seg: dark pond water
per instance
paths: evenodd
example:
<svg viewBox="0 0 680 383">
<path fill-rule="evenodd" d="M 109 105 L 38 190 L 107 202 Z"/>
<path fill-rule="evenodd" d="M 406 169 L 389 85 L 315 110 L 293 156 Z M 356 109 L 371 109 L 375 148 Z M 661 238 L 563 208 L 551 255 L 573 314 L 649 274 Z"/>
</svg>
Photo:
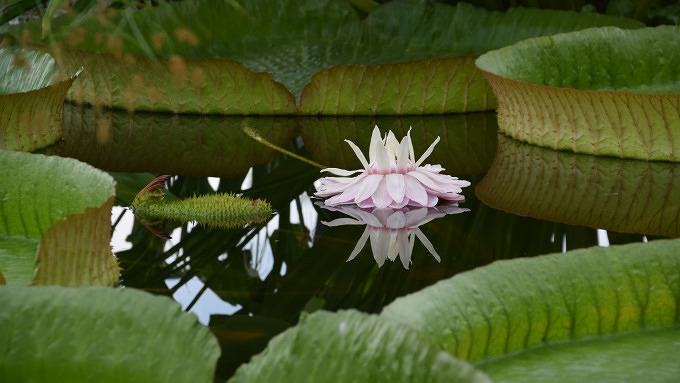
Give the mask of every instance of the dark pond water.
<svg viewBox="0 0 680 383">
<path fill-rule="evenodd" d="M 459 273 L 502 259 L 534 256 L 592 246 L 644 241 L 658 237 L 678 237 L 680 170 L 676 165 L 604 158 L 552 151 L 517 142 L 499 134 L 494 113 L 431 117 L 299 118 L 202 117 L 101 111 L 68 105 L 64 106 L 65 139 L 47 152 L 79 159 L 112 173 L 118 182 L 118 206 L 127 206 L 137 192 L 157 174 L 174 174 L 168 191 L 179 198 L 219 191 L 234 192 L 269 201 L 277 213 L 266 226 L 224 231 L 189 224 L 165 228 L 172 233 L 172 240 L 162 240 L 133 219 L 130 210 L 116 208 L 114 242 L 123 244 L 115 249 L 122 268 L 121 284 L 173 297 L 213 330 L 223 347 L 217 376 L 227 379 L 239 365 L 264 348 L 271 337 L 296 323 L 302 311 L 352 309 L 376 313 L 395 299 Z M 402 137 L 410 127 L 417 158 L 438 135 L 442 139 L 426 162 L 443 164 L 447 173 L 473 182 L 464 192 L 466 200 L 457 207 L 376 213 L 377 220 L 393 214 L 405 214 L 427 222 L 421 226 L 381 232 L 360 222 L 370 211 L 342 211 L 322 209 L 311 196 L 320 168 L 294 158 L 300 156 L 325 166 L 355 169 L 361 165 L 343 139 L 350 139 L 366 152 L 371 131 L 375 124 Z M 393 259 L 378 246 L 400 236 L 414 242 L 411 253 L 402 253 Z M 374 244 L 369 239 L 353 260 L 347 261 L 366 230 L 375 236 Z M 345 216 L 357 224 L 331 226 L 323 224 Z M 295 154 L 284 154 L 255 140 L 252 135 Z"/>
</svg>

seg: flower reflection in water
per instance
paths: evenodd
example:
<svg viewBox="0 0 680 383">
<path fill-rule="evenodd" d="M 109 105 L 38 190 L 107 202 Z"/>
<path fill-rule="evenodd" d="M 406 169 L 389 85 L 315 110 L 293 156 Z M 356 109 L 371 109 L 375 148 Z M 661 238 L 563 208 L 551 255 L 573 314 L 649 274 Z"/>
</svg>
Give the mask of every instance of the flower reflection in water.
<svg viewBox="0 0 680 383">
<path fill-rule="evenodd" d="M 449 214 L 456 214 L 469 211 L 469 209 L 458 207 L 457 203 L 442 204 L 435 207 L 404 207 L 399 209 L 391 208 L 361 208 L 354 206 L 326 206 L 322 203 L 316 203 L 322 208 L 333 211 L 337 211 L 349 216 L 322 223 L 328 226 L 355 225 L 367 225 L 357 244 L 347 261 L 354 259 L 364 247 L 369 237 L 373 255 L 380 268 L 387 259 L 394 261 L 398 255 L 405 269 L 409 269 L 416 236 L 437 261 L 442 261 L 432 244 L 419 228 L 419 226 Z"/>
</svg>

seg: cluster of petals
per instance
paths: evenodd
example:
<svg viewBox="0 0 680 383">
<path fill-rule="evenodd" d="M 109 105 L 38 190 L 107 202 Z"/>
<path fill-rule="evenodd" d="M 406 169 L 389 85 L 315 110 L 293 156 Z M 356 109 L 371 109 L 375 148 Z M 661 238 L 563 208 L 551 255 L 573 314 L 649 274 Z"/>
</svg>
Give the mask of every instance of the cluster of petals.
<svg viewBox="0 0 680 383">
<path fill-rule="evenodd" d="M 378 126 L 373 129 L 369 150 L 369 161 L 352 141 L 345 140 L 354 151 L 364 168 L 353 171 L 335 168 L 321 170 L 341 177 L 326 177 L 322 178 L 315 194 L 318 197 L 327 198 L 324 203 L 328 206 L 355 204 L 363 208 L 401 208 L 405 206 L 434 207 L 440 200 L 463 201 L 465 196 L 460 195 L 462 188 L 471 185 L 468 181 L 440 173 L 444 170 L 440 165 L 421 165 L 432 152 L 439 140 L 439 136 L 416 162 L 409 132 L 400 143 L 390 130 L 383 140 Z"/>
<path fill-rule="evenodd" d="M 321 221 L 328 226 L 357 225 L 366 225 L 365 229 L 347 261 L 350 261 L 356 257 L 370 239 L 373 256 L 379 267 L 388 259 L 394 262 L 398 256 L 405 269 L 409 269 L 416 236 L 439 263 L 441 259 L 432 244 L 418 227 L 448 214 L 457 214 L 470 210 L 458 207 L 456 202 L 429 208 L 406 207 L 399 209 L 385 208 L 363 209 L 353 206 L 341 206 L 337 207 L 327 206 L 323 208 L 340 212 L 350 217 L 339 218 L 329 222 Z"/>
</svg>

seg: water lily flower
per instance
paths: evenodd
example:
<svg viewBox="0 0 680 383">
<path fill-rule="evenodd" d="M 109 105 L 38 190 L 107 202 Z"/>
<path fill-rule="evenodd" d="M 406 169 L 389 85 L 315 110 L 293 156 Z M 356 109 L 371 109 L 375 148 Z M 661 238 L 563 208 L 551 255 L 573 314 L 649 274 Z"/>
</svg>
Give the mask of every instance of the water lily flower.
<svg viewBox="0 0 680 383">
<path fill-rule="evenodd" d="M 325 177 L 321 179 L 315 195 L 326 199 L 324 203 L 328 206 L 355 204 L 363 208 L 401 208 L 407 205 L 421 207 L 434 207 L 440 199 L 452 201 L 463 201 L 465 196 L 460 195 L 463 187 L 469 186 L 470 182 L 439 173 L 444 170 L 440 165 L 422 165 L 441 138 L 436 139 L 420 158 L 416 162 L 409 129 L 408 135 L 399 142 L 391 130 L 383 140 L 378 125 L 373 130 L 369 151 L 369 162 L 359 148 L 351 141 L 345 140 L 354 151 L 364 168 L 353 171 L 335 168 L 327 168 L 322 170 L 342 177 Z M 360 174 L 349 178 L 356 173 Z"/>
<path fill-rule="evenodd" d="M 409 269 L 416 236 L 439 263 L 441 259 L 432 244 L 418 227 L 448 214 L 455 214 L 470 211 L 467 209 L 458 207 L 457 203 L 441 204 L 436 207 L 405 207 L 400 209 L 386 208 L 362 209 L 355 206 L 344 206 L 334 207 L 321 205 L 326 209 L 340 212 L 351 217 L 339 218 L 329 222 L 321 221 L 328 226 L 355 225 L 366 225 L 365 230 L 350 255 L 347 261 L 353 260 L 365 246 L 366 242 L 370 239 L 373 256 L 379 267 L 383 265 L 386 259 L 394 261 L 398 256 L 404 268 Z"/>
</svg>

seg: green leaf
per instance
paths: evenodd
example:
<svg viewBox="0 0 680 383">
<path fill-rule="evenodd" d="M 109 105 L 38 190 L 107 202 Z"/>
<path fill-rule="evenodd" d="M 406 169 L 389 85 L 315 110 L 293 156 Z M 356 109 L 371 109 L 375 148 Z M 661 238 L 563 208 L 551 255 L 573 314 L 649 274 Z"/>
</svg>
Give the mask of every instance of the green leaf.
<svg viewBox="0 0 680 383">
<path fill-rule="evenodd" d="M 487 171 L 495 155 L 497 138 L 497 125 L 495 115 L 488 112 L 440 116 L 366 117 L 340 117 L 300 118 L 301 129 L 300 134 L 312 159 L 328 167 L 336 167 L 344 169 L 357 169 L 362 167 L 353 150 L 344 142 L 345 138 L 353 142 L 367 154 L 372 130 L 377 124 L 384 133 L 391 129 L 398 138 L 405 137 L 410 128 L 415 152 L 423 154 L 437 137 L 442 138 L 426 162 L 432 164 L 441 164 L 452 176 L 482 174 Z"/>
<path fill-rule="evenodd" d="M 680 141 L 677 128 L 680 124 L 680 115 L 677 106 L 680 101 L 680 52 L 677 48 L 680 43 L 680 31 L 675 27 L 662 26 L 635 30 L 621 30 L 613 27 L 597 28 L 576 32 L 526 40 L 515 45 L 484 54 L 476 62 L 490 82 L 499 101 L 499 125 L 502 131 L 520 140 L 557 149 L 565 149 L 577 152 L 651 160 L 679 161 Z"/>
<path fill-rule="evenodd" d="M 680 195 L 677 191 L 680 186 L 680 165 L 666 162 L 648 162 L 600 157 L 556 151 L 527 144 L 499 135 L 498 152 L 486 176 L 476 187 L 475 193 L 485 204 L 520 215 L 573 225 L 580 225 L 626 233 L 650 234 L 671 237 L 679 237 Z"/>
<path fill-rule="evenodd" d="M 108 175 L 84 163 L 71 159 L 0 150 L 0 178 L 4 180 L 0 185 L 0 235 L 3 248 L 0 252 L 0 269 L 10 283 L 25 282 L 29 276 L 28 266 L 38 263 L 33 284 L 59 284 L 73 286 L 92 284 L 110 285 L 117 281 L 119 269 L 110 249 L 110 217 L 115 191 L 113 179 Z"/>
<path fill-rule="evenodd" d="M 62 133 L 61 116 L 63 103 L 66 93 L 78 75 L 80 68 L 75 68 L 71 73 L 75 73 L 73 77 L 60 81 L 52 82 L 56 75 L 57 69 L 51 56 L 45 53 L 31 52 L 20 50 L 0 49 L 0 149 L 30 151 L 50 145 L 59 139 Z"/>
<path fill-rule="evenodd" d="M 167 298 L 154 296 L 134 289 L 117 289 L 93 287 L 75 289 L 58 287 L 29 287 L 8 286 L 0 288 L 0 338 L 4 340 L 0 350 L 0 380 L 10 382 L 44 381 L 57 382 L 187 382 L 212 382 L 215 364 L 220 352 L 217 343 L 208 330 L 199 324 L 193 315 L 182 313 L 178 304 Z"/>
<path fill-rule="evenodd" d="M 301 319 L 298 326 L 284 332 L 271 340 L 264 352 L 254 357 L 250 363 L 240 367 L 230 382 L 249 382 L 253 381 L 282 382 L 360 381 L 383 382 L 406 381 L 455 382 L 490 382 L 487 377 L 465 362 L 454 358 L 420 341 L 414 332 L 382 320 L 376 316 L 364 314 L 354 311 L 343 311 L 336 314 L 320 311 Z"/>
<path fill-rule="evenodd" d="M 660 330 L 644 331 L 596 338 L 567 343 L 553 342 L 544 347 L 532 349 L 525 352 L 493 360 L 477 366 L 488 374 L 496 382 L 524 382 L 531 381 L 544 382 L 575 383 L 587 381 L 610 382 L 670 382 L 675 380 L 680 373 L 677 350 L 680 342 L 680 328 L 675 327 Z"/>
<path fill-rule="evenodd" d="M 423 339 L 448 351 L 455 356 L 471 361 L 477 361 L 538 345 L 546 341 L 567 340 L 658 327 L 671 327 L 677 325 L 680 294 L 680 279 L 677 272 L 680 266 L 680 241 L 661 240 L 648 243 L 602 248 L 592 248 L 536 258 L 497 262 L 489 266 L 461 274 L 406 297 L 400 298 L 384 309 L 382 317 L 419 329 Z M 419 309 L 411 309 L 417 304 Z"/>
<path fill-rule="evenodd" d="M 381 5 L 362 21 L 348 2 L 327 0 L 285 1 L 265 0 L 237 3 L 214 0 L 197 0 L 162 4 L 150 10 L 103 11 L 78 26 L 69 16 L 56 19 L 54 38 L 61 46 L 51 48 L 63 69 L 83 65 L 88 69 L 68 96 L 75 101 L 134 110 L 170 111 L 188 113 L 257 114 L 293 114 L 298 113 L 295 98 L 300 98 L 300 111 L 304 114 L 430 114 L 494 109 L 495 103 L 488 86 L 473 64 L 473 56 L 529 37 L 603 25 L 616 25 L 633 28 L 644 26 L 639 22 L 600 15 L 570 12 L 520 9 L 505 13 L 490 12 L 464 4 L 454 6 L 417 0 L 397 0 Z M 37 31 L 33 28 L 33 41 L 37 41 Z"/>
<path fill-rule="evenodd" d="M 39 244 L 39 240 L 31 238 L 11 237 L 0 235 L 0 269 L 9 280 L 4 283 L 12 283 L 27 285 L 33 282 L 36 266 L 36 252 Z"/>
<path fill-rule="evenodd" d="M 48 152 L 85 161 L 103 170 L 119 172 L 149 172 L 174 175 L 231 177 L 245 173 L 252 166 L 270 162 L 279 153 L 255 141 L 243 132 L 243 128 L 250 128 L 275 145 L 285 147 L 293 140 L 297 126 L 296 119 L 288 117 L 235 117 L 180 115 L 153 113 L 128 113 L 123 111 L 107 110 L 98 111 L 93 108 L 65 104 L 64 109 L 64 139 L 48 150 Z M 134 192 L 139 191 L 149 180 Z"/>
</svg>

